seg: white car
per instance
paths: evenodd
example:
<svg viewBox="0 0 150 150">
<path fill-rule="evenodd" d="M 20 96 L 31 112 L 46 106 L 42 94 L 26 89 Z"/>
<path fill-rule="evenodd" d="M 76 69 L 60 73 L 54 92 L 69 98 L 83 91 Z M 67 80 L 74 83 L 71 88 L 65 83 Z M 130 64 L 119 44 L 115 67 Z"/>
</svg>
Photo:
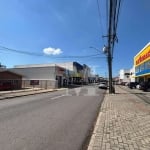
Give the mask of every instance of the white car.
<svg viewBox="0 0 150 150">
<path fill-rule="evenodd" d="M 98 87 L 99 88 L 103 89 L 107 89 L 107 84 L 104 82 L 103 82 L 99 84 Z"/>
</svg>

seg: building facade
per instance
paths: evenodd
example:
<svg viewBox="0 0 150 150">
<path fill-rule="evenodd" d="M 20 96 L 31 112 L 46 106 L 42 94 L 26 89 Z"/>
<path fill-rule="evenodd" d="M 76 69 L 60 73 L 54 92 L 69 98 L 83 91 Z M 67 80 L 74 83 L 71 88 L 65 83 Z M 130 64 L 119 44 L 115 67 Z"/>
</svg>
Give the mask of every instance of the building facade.
<svg viewBox="0 0 150 150">
<path fill-rule="evenodd" d="M 48 88 L 55 88 L 62 87 L 64 78 L 65 78 L 65 74 L 66 70 L 65 69 L 61 67 L 56 65 L 57 64 L 36 64 L 34 65 L 20 65 L 16 66 L 10 70 L 16 73 L 24 75 L 23 76 L 22 87 L 35 87 L 47 89 Z"/>
<path fill-rule="evenodd" d="M 88 83 L 88 79 L 90 72 L 90 68 L 86 65 L 82 65 L 77 62 L 68 62 L 64 63 L 46 64 L 24 65 L 18 65 L 11 69 L 12 71 L 23 75 L 23 82 L 22 86 L 25 87 L 33 87 L 31 86 L 42 88 L 55 88 L 64 87 L 68 85 L 75 84 L 81 84 L 85 82 Z"/>
<path fill-rule="evenodd" d="M 130 82 L 135 82 L 135 67 L 133 66 L 130 70 Z"/>
<path fill-rule="evenodd" d="M 121 69 L 119 72 L 119 84 L 129 83 L 130 81 L 130 69 Z"/>
<path fill-rule="evenodd" d="M 21 89 L 22 87 L 22 75 L 18 74 L 17 74 L 6 69 L 1 69 L 0 72 L 0 90 L 10 90 Z"/>
<path fill-rule="evenodd" d="M 147 81 L 150 82 L 150 42 L 134 57 L 135 76 L 136 80 L 138 82 L 143 82 Z"/>
<path fill-rule="evenodd" d="M 64 63 L 57 63 L 57 65 L 62 67 L 66 69 L 66 73 L 67 83 L 70 84 L 76 84 L 89 83 L 89 79 L 91 76 L 91 71 L 90 67 L 85 64 L 82 65 L 77 62 L 66 62 Z"/>
</svg>

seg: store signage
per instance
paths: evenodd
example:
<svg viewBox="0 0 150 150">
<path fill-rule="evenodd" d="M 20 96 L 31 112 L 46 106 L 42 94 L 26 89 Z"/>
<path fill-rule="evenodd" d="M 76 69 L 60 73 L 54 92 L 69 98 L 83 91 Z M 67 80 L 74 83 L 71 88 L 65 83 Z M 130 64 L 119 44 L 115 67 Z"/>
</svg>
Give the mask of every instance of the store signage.
<svg viewBox="0 0 150 150">
<path fill-rule="evenodd" d="M 143 63 L 149 59 L 150 59 L 150 45 L 148 45 L 142 52 L 141 50 L 141 54 L 140 52 L 136 57 L 135 55 L 134 62 L 135 66 L 139 65 Z"/>
</svg>

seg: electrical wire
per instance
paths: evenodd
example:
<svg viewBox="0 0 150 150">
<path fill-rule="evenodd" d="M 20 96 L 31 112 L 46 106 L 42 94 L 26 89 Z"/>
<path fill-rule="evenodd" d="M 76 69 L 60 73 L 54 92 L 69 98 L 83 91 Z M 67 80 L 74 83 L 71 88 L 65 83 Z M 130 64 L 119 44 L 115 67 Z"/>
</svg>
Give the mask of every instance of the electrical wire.
<svg viewBox="0 0 150 150">
<path fill-rule="evenodd" d="M 120 12 L 121 0 L 119 0 L 118 9 L 116 17 L 117 17 L 115 27 L 117 29 L 119 17 Z"/>
<path fill-rule="evenodd" d="M 116 18 L 117 4 L 117 0 L 114 0 L 112 4 L 113 9 L 112 7 L 113 12 L 112 10 L 112 17 L 113 15 L 112 20 L 112 30 L 111 37 L 112 35 L 111 39 L 112 37 L 112 41 L 111 54 L 113 59 L 114 47 L 114 43 L 116 42 L 114 42 L 116 38 Z"/>
<path fill-rule="evenodd" d="M 104 28 L 102 20 L 102 17 L 100 9 L 100 5 L 99 0 L 97 0 L 98 12 L 100 25 L 102 34 L 102 38 L 103 44 L 104 46 L 104 38 L 103 40 L 104 31 L 103 33 Z"/>
<path fill-rule="evenodd" d="M 90 57 L 91 58 L 100 56 L 100 54 L 87 55 L 81 56 L 51 56 L 53 55 L 50 56 L 39 53 L 35 53 L 31 52 L 18 50 L 10 48 L 8 48 L 4 46 L 0 46 L 0 50 L 4 51 L 8 51 L 22 54 L 33 56 L 40 56 L 41 58 L 41 56 L 45 57 L 49 57 L 53 58 L 64 59 L 62 58 L 66 59 L 69 58 L 67 59 L 72 58 L 89 58 Z"/>
<path fill-rule="evenodd" d="M 113 23 L 114 21 L 113 26 L 113 37 L 112 50 L 112 56 L 113 58 L 114 48 L 114 43 L 117 39 L 118 42 L 118 39 L 116 33 L 118 25 L 118 22 L 120 11 L 121 0 L 117 1 L 116 1 L 114 9 L 115 9 L 114 12 L 115 10 L 114 17 Z M 117 2 L 118 2 L 118 3 L 117 4 Z"/>
<path fill-rule="evenodd" d="M 13 52 L 18 53 L 29 55 L 36 56 L 44 56 L 42 54 L 36 53 L 25 51 L 18 50 L 10 48 L 4 47 L 5 46 L 0 46 L 0 50 L 5 50 Z"/>
<path fill-rule="evenodd" d="M 108 29 L 108 18 L 109 14 L 108 16 L 108 10 L 109 6 L 107 5 L 109 5 L 108 0 L 106 0 L 106 26 Z"/>
</svg>

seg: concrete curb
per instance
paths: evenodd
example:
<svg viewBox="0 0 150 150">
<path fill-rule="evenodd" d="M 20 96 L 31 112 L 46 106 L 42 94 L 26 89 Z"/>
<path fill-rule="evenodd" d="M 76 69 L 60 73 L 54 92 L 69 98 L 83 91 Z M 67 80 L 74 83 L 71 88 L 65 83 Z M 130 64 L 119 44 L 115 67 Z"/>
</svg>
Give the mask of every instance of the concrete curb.
<svg viewBox="0 0 150 150">
<path fill-rule="evenodd" d="M 109 94 L 109 91 L 107 90 L 103 100 L 100 107 L 98 116 L 97 117 L 96 123 L 91 137 L 87 150 L 93 150 L 93 148 L 95 137 L 96 134 L 95 134 L 99 126 L 99 121 L 100 123 L 101 117 L 103 112 L 101 110 L 103 109 L 103 105 L 105 101 L 108 97 L 107 95 Z"/>
<path fill-rule="evenodd" d="M 56 91 L 65 90 L 63 89 L 52 89 L 54 90 L 41 91 L 42 90 L 28 91 L 24 91 L 27 92 L 31 92 L 29 93 L 22 93 L 21 95 L 21 92 L 18 92 L 18 95 L 10 95 L 4 94 L 7 95 L 3 97 L 3 94 L 2 96 L 1 94 L 2 97 L 0 97 L 0 100 L 11 99 L 11 98 L 20 97 L 32 95 L 44 93 L 52 92 Z M 13 93 L 8 93 L 11 94 L 17 94 L 17 92 Z"/>
<path fill-rule="evenodd" d="M 93 150 L 94 141 L 95 141 L 96 132 L 99 126 L 99 124 L 103 114 L 102 109 L 103 109 L 103 105 L 108 98 L 109 95 L 115 95 L 115 93 L 109 94 L 109 89 L 107 89 L 106 93 L 100 107 L 98 116 L 97 117 L 96 123 L 91 137 L 87 150 Z"/>
</svg>

